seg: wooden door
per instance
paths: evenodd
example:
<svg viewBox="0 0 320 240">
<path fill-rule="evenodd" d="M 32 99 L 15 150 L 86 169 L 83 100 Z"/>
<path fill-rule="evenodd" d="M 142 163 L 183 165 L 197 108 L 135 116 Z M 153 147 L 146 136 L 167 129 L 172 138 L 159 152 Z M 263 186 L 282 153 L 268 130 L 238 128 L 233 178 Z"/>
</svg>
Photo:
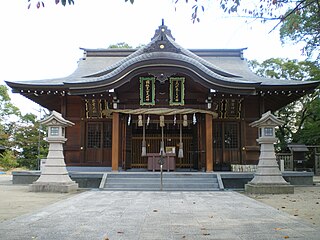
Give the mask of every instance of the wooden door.
<svg viewBox="0 0 320 240">
<path fill-rule="evenodd" d="M 241 162 L 240 139 L 239 132 L 240 134 L 239 126 L 239 122 L 214 122 L 213 133 L 213 147 L 215 170 L 229 171 L 232 164 L 238 164 Z"/>
<path fill-rule="evenodd" d="M 111 166 L 111 159 L 112 137 L 112 125 L 110 121 L 106 122 L 87 122 L 86 151 L 86 163 L 97 166 Z"/>
</svg>

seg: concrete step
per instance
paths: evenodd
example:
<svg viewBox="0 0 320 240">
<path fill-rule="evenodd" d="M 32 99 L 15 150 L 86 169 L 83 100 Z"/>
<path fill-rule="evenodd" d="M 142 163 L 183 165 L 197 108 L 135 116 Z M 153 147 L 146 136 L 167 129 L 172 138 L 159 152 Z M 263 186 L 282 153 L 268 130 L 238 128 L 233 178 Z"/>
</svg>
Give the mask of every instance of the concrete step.
<svg viewBox="0 0 320 240">
<path fill-rule="evenodd" d="M 99 190 L 106 191 L 161 191 L 160 188 L 160 187 L 156 188 L 141 188 L 137 189 L 131 188 L 107 188 L 101 189 Z M 163 187 L 162 191 L 195 191 L 193 192 L 200 191 L 221 191 L 221 190 L 217 188 L 217 189 L 210 188 L 206 189 L 193 188 L 187 187 L 189 188 L 167 188 Z"/>
<path fill-rule="evenodd" d="M 158 172 L 135 173 L 129 173 L 108 173 L 108 178 L 160 178 L 160 173 Z M 164 172 L 163 175 L 164 178 L 185 178 L 183 177 L 192 178 L 216 178 L 216 174 L 212 173 L 180 173 L 168 172 Z"/>
<path fill-rule="evenodd" d="M 219 185 L 216 183 L 197 183 L 199 184 L 185 183 L 178 184 L 176 183 L 168 183 L 164 182 L 163 185 L 164 187 L 173 188 L 180 188 L 178 187 L 185 188 L 191 187 L 196 188 L 219 188 Z M 110 183 L 105 185 L 104 188 L 109 188 L 128 187 L 137 188 L 150 187 L 154 187 L 158 188 L 160 186 L 160 182 L 156 182 L 158 183 Z"/>
<path fill-rule="evenodd" d="M 163 182 L 170 182 L 179 184 L 180 183 L 218 183 L 218 180 L 215 178 L 208 179 L 206 178 L 202 179 L 198 178 L 195 179 L 191 178 L 163 178 Z M 126 182 L 135 183 L 141 183 L 150 182 L 148 183 L 155 182 L 160 182 L 160 177 L 158 178 L 107 178 L 107 183 L 128 183 Z"/>
<path fill-rule="evenodd" d="M 219 185 L 216 174 L 200 173 L 163 173 L 163 184 L 162 189 L 165 191 L 215 191 L 220 190 Z M 160 173 L 108 173 L 105 178 L 105 182 L 103 186 L 102 190 L 121 191 L 137 190 L 138 191 L 159 191 L 161 186 L 160 185 Z"/>
</svg>

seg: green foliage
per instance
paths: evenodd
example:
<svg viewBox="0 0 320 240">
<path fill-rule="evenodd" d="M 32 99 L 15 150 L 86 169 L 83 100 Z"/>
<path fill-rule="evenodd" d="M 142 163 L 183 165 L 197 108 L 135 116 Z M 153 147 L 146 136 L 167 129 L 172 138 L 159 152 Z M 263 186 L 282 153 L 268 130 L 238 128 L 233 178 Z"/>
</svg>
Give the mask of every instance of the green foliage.
<svg viewBox="0 0 320 240">
<path fill-rule="evenodd" d="M 275 113 L 278 117 L 285 121 L 285 124 L 279 128 L 276 134 L 280 141 L 277 147 L 284 152 L 288 143 L 302 143 L 312 145 L 320 145 L 320 97 L 319 88 L 313 92 L 282 108 Z M 251 61 L 250 65 L 254 72 L 261 76 L 275 78 L 281 78 L 289 80 L 298 80 L 303 81 L 316 80 L 320 79 L 320 71 L 319 66 L 316 62 L 291 60 L 285 59 L 276 59 L 272 58 L 260 63 L 256 61 Z"/>
<path fill-rule="evenodd" d="M 305 45 L 303 50 L 308 57 L 314 56 L 320 62 L 320 27 L 319 29 L 320 21 L 320 0 L 288 0 L 284 1 L 280 0 L 255 0 L 251 1 L 237 0 L 220 0 L 219 3 L 220 7 L 226 14 L 249 19 L 260 19 L 262 23 L 271 20 L 276 21 L 274 28 L 271 31 L 280 26 L 280 38 L 283 43 L 290 41 L 297 43 L 303 42 Z M 208 1 L 202 0 L 197 0 L 189 1 L 187 0 L 184 2 L 192 4 L 192 13 L 191 18 L 193 22 L 200 21 L 198 9 L 202 9 L 203 12 Z M 182 0 L 175 0 L 175 4 L 179 3 Z"/>
<path fill-rule="evenodd" d="M 308 4 L 302 9 L 296 10 L 290 9 L 286 12 L 285 16 L 287 16 L 280 29 L 280 37 L 282 42 L 284 43 L 289 41 L 293 41 L 294 43 L 303 42 L 304 44 L 304 50 L 305 54 L 309 57 L 314 57 L 320 60 L 320 27 L 320 11 L 319 9 L 320 3 L 316 1 L 304 1 Z"/>
<path fill-rule="evenodd" d="M 0 167 L 4 169 L 5 171 L 9 170 L 18 166 L 18 164 L 16 158 L 14 154 L 11 150 L 6 150 L 4 153 L 0 154 Z"/>
<path fill-rule="evenodd" d="M 124 42 L 119 42 L 121 43 L 113 44 L 109 45 L 108 49 L 109 48 L 116 49 L 133 49 L 131 48 L 133 47 L 128 44 Z"/>
<path fill-rule="evenodd" d="M 8 88 L 4 85 L 0 85 L 0 121 L 3 121 L 9 118 L 13 115 L 20 116 L 20 112 L 18 108 L 11 103 L 11 101 L 10 97 L 8 93 Z"/>
<path fill-rule="evenodd" d="M 7 149 L 15 149 L 16 151 L 17 162 L 18 162 L 20 167 L 26 167 L 30 169 L 36 169 L 38 164 L 38 158 L 43 158 L 47 153 L 47 143 L 42 139 L 45 134 L 45 130 L 41 127 L 34 114 L 28 114 L 22 115 L 19 109 L 11 103 L 11 100 L 9 96 L 7 87 L 0 84 L 0 146 L 4 147 Z M 39 135 L 39 130 L 40 132 L 40 138 Z"/>
<path fill-rule="evenodd" d="M 304 123 L 302 128 L 300 129 L 299 133 L 296 133 L 294 137 L 297 143 L 303 143 L 309 145 L 320 145 L 320 103 L 319 94 L 318 92 L 318 97 L 313 101 L 309 103 L 309 107 L 308 105 L 309 110 L 307 113 L 307 118 Z"/>
<path fill-rule="evenodd" d="M 28 0 L 28 8 L 29 10 L 34 3 L 37 9 L 38 7 L 38 9 L 42 7 L 43 7 L 44 9 L 45 5 L 44 1 L 32 0 Z M 69 6 L 70 5 L 74 5 L 74 0 L 55 0 L 56 5 L 57 4 L 61 3 L 64 6 L 66 6 L 68 1 Z"/>
<path fill-rule="evenodd" d="M 265 60 L 261 63 L 255 60 L 248 62 L 251 68 L 257 75 L 267 77 L 279 79 L 293 80 L 304 81 L 308 81 L 319 80 L 320 74 L 320 70 L 317 64 L 313 62 L 309 61 L 303 61 L 293 60 L 278 58 L 273 58 Z"/>
<path fill-rule="evenodd" d="M 25 167 L 29 169 L 38 169 L 39 160 L 47 155 L 48 147 L 47 142 L 43 140 L 43 136 L 45 136 L 46 132 L 44 127 L 40 125 L 36 118 L 35 114 L 25 114 L 21 119 L 18 125 L 14 136 L 14 140 L 16 147 L 20 150 L 17 161 L 21 167 Z"/>
<path fill-rule="evenodd" d="M 8 93 L 8 88 L 4 85 L 0 85 L 0 146 L 11 148 L 12 146 L 11 136 L 14 134 L 16 121 L 18 119 L 21 117 L 21 113 L 19 109 L 11 103 L 11 100 Z"/>
</svg>

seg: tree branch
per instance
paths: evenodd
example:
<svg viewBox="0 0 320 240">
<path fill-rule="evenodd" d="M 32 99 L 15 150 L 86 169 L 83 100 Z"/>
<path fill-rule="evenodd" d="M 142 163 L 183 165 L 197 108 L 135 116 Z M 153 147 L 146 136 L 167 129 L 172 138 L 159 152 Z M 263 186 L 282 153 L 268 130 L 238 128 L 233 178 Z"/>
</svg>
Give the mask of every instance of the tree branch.
<svg viewBox="0 0 320 240">
<path fill-rule="evenodd" d="M 298 3 L 295 8 L 288 13 L 287 15 L 282 18 L 281 19 L 269 32 L 270 33 L 276 29 L 279 25 L 291 15 L 297 11 L 298 10 L 300 10 L 300 8 L 299 8 L 302 4 L 306 2 L 308 0 L 304 0 L 300 2 L 299 1 L 299 5 Z M 313 3 L 314 3 L 313 1 L 308 4 L 302 7 L 304 8 L 312 4 Z"/>
</svg>

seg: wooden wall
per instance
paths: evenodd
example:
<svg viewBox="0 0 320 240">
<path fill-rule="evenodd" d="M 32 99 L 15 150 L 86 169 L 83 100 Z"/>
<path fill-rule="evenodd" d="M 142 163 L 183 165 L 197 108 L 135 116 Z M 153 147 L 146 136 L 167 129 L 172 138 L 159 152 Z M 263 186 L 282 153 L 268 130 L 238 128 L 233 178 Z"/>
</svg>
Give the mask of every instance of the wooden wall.
<svg viewBox="0 0 320 240">
<path fill-rule="evenodd" d="M 67 165 L 81 165 L 84 161 L 84 146 L 85 142 L 84 135 L 85 128 L 84 115 L 84 104 L 81 98 L 76 96 L 65 96 L 62 106 L 62 113 L 66 119 L 76 124 L 75 125 L 66 129 L 66 138 L 68 139 L 64 147 L 65 160 Z"/>
<path fill-rule="evenodd" d="M 101 160 L 96 161 L 87 156 L 89 151 L 86 148 L 86 132 L 87 124 L 95 122 L 105 124 L 109 121 L 111 124 L 111 119 L 87 119 L 85 112 L 85 101 L 79 96 L 65 96 L 62 100 L 61 113 L 69 120 L 75 123 L 74 126 L 67 128 L 66 133 L 68 140 L 65 145 L 65 157 L 67 165 L 78 166 L 111 166 L 111 154 L 108 149 L 104 149 L 102 155 Z M 213 132 L 216 125 L 222 126 L 227 123 L 235 123 L 239 129 L 239 144 L 237 154 L 230 155 L 230 159 L 228 164 L 257 164 L 259 156 L 259 147 L 256 141 L 257 137 L 257 129 L 249 126 L 250 123 L 260 118 L 261 114 L 261 104 L 259 96 L 236 96 L 235 98 L 242 99 L 241 106 L 241 116 L 238 118 L 226 118 L 221 116 L 217 119 L 213 119 Z M 209 92 L 203 93 L 200 99 L 200 92 L 204 92 L 204 87 L 189 83 L 190 79 L 186 79 L 186 102 L 188 107 L 193 107 L 206 109 L 205 99 Z M 139 91 L 138 84 L 129 82 L 122 87 L 117 93 L 121 104 L 125 104 L 125 107 L 131 108 L 139 106 Z M 121 156 L 120 161 L 124 161 L 128 156 L 128 152 L 124 153 L 127 147 L 121 142 L 125 149 L 119 149 Z M 211 100 L 219 102 L 225 98 L 223 94 L 218 94 Z M 169 103 L 164 100 L 159 102 L 162 107 Z M 189 88 L 195 89 L 195 93 L 188 93 Z M 220 162 L 219 157 L 214 151 L 214 157 Z M 162 88 L 168 87 L 165 85 L 161 85 Z M 227 95 L 229 99 L 233 98 Z M 213 152 L 215 147 L 213 143 Z"/>
<path fill-rule="evenodd" d="M 241 124 L 242 130 L 242 155 L 244 164 L 257 164 L 259 157 L 259 146 L 256 140 L 258 137 L 258 132 L 257 128 L 250 127 L 249 124 L 261 117 L 260 105 L 259 96 L 250 96 L 245 98 L 243 106 L 243 119 Z"/>
</svg>

